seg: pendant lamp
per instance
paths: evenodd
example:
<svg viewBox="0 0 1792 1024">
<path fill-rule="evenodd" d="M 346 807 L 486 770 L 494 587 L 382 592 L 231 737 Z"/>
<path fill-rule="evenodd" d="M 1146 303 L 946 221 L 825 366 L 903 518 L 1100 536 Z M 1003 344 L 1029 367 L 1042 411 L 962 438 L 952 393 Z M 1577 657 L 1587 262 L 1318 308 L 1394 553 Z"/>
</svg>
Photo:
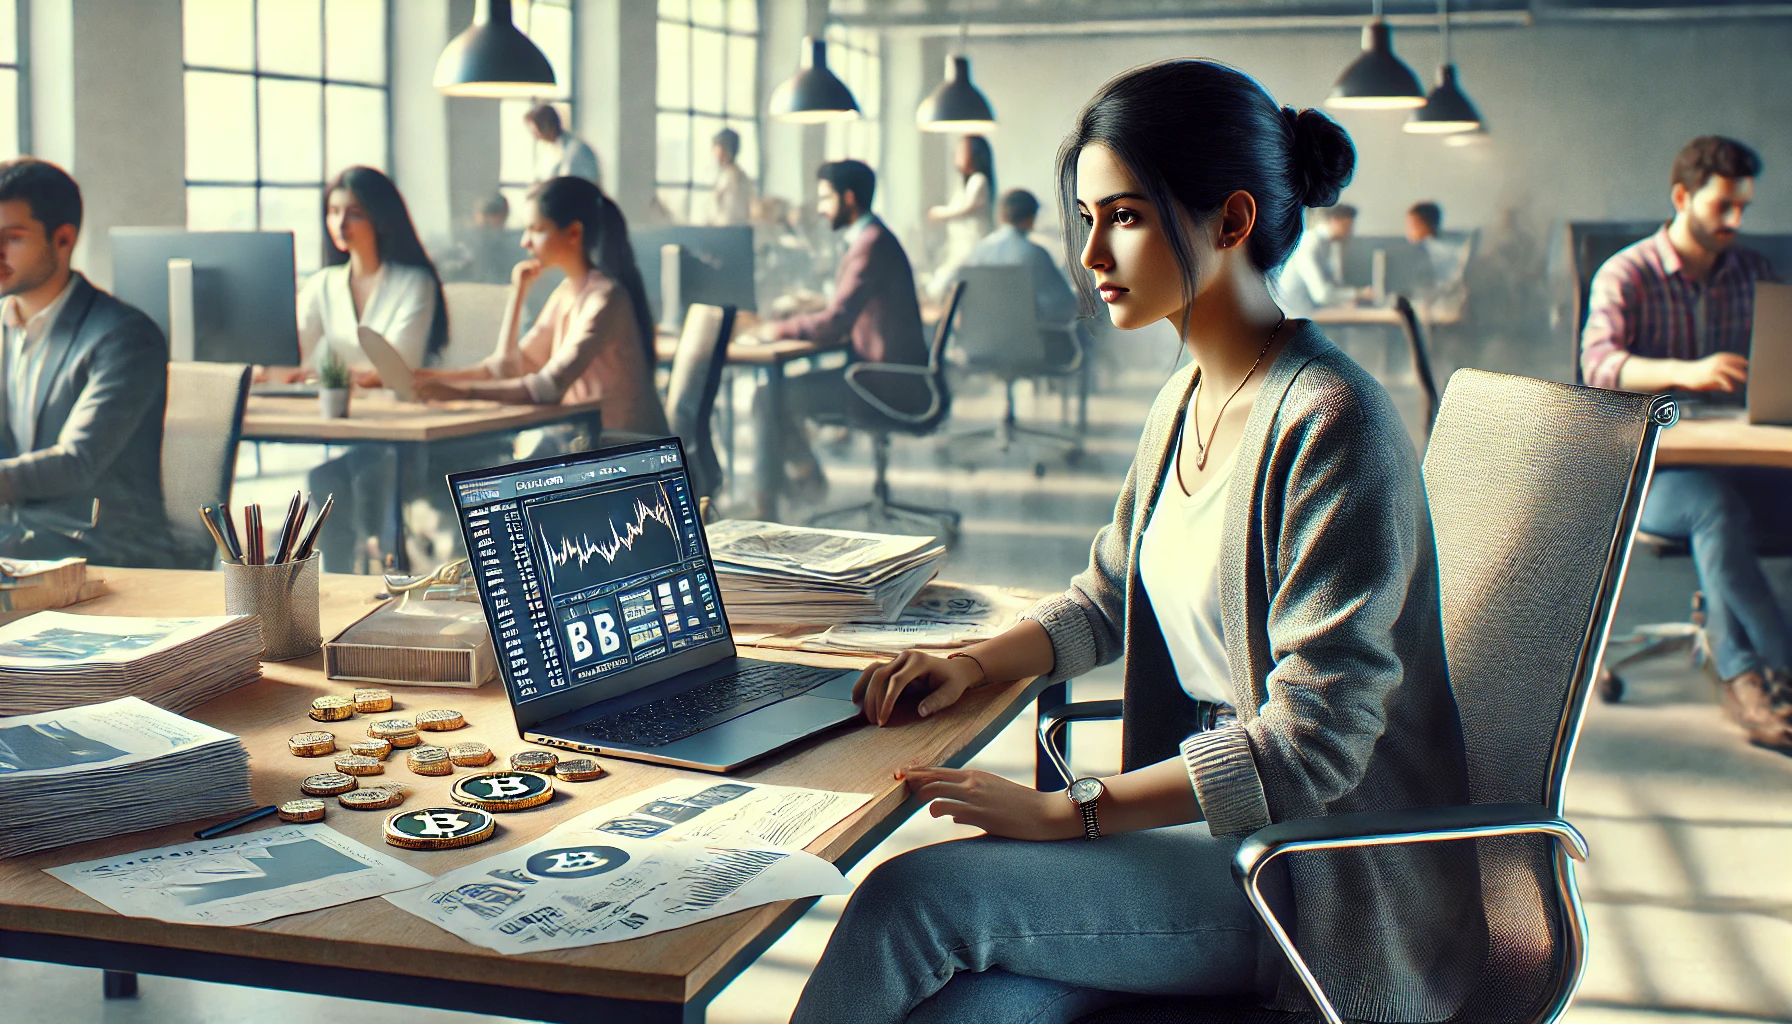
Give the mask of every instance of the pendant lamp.
<svg viewBox="0 0 1792 1024">
<path fill-rule="evenodd" d="M 1362 34 L 1362 52 L 1340 75 L 1324 104 L 1332 109 L 1407 109 L 1419 107 L 1425 102 L 1425 94 L 1417 75 L 1393 53 L 1391 31 L 1382 16 L 1381 0 L 1375 0 L 1373 20 L 1364 27 Z"/>
<path fill-rule="evenodd" d="M 1456 68 L 1452 60 L 1449 31 L 1448 0 L 1440 0 L 1440 21 L 1442 38 L 1443 62 L 1438 71 L 1437 83 L 1428 95 L 1424 105 L 1416 110 L 1404 126 L 1405 131 L 1412 133 L 1450 135 L 1474 132 L 1483 128 L 1479 113 L 1458 84 Z"/>
<path fill-rule="evenodd" d="M 510 0 L 477 0 L 473 24 L 444 47 L 435 71 L 434 86 L 444 94 L 460 97 L 527 98 L 553 92 L 557 80 L 548 58 L 513 24 Z"/>
<path fill-rule="evenodd" d="M 916 109 L 916 123 L 921 130 L 932 132 L 956 132 L 970 134 L 985 134 L 996 129 L 996 119 L 989 101 L 971 82 L 969 61 L 966 53 L 968 37 L 968 17 L 961 28 L 959 53 L 947 58 L 944 81 Z"/>
<path fill-rule="evenodd" d="M 770 97 L 769 112 L 772 117 L 788 122 L 811 124 L 859 118 L 860 109 L 850 89 L 826 67 L 826 40 L 805 36 L 802 45 L 802 63 L 797 73 L 777 87 Z"/>
</svg>

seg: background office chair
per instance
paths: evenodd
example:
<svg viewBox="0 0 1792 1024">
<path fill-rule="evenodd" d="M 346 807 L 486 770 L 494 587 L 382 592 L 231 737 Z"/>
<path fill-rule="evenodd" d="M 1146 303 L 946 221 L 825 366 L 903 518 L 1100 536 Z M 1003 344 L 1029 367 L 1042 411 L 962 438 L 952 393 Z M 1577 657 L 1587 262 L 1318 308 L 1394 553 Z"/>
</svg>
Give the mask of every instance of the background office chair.
<svg viewBox="0 0 1792 1024">
<path fill-rule="evenodd" d="M 440 367 L 456 369 L 474 366 L 494 352 L 508 301 L 509 285 L 472 282 L 451 282 L 443 285 L 443 295 L 449 323 L 448 343 L 441 354 Z M 528 330 L 530 324 L 525 322 L 519 326 L 519 334 Z"/>
<path fill-rule="evenodd" d="M 864 362 L 848 365 L 845 377 L 850 396 L 839 420 L 828 420 L 871 434 L 875 471 L 872 500 L 858 505 L 821 512 L 809 519 L 809 525 L 821 525 L 846 517 L 863 516 L 872 530 L 904 522 L 922 524 L 949 545 L 956 542 L 962 517 L 959 511 L 898 503 L 891 499 L 887 476 L 891 435 L 927 436 L 937 430 L 950 412 L 950 395 L 945 376 L 944 352 L 967 287 L 961 280 L 953 285 L 931 343 L 927 366 Z"/>
<path fill-rule="evenodd" d="M 161 466 L 165 512 L 175 548 L 167 564 L 189 569 L 212 569 L 217 559 L 216 545 L 197 514 L 202 505 L 229 505 L 252 368 L 243 364 L 187 362 L 169 364 Z"/>
<path fill-rule="evenodd" d="M 665 407 L 672 432 L 682 439 L 693 488 L 698 497 L 711 497 L 721 489 L 723 474 L 712 431 L 712 416 L 726 360 L 736 314 L 736 307 L 691 303 L 686 312 L 681 336 L 673 358 Z"/>
<path fill-rule="evenodd" d="M 1584 925 L 1572 862 L 1586 857 L 1585 839 L 1562 817 L 1567 770 L 1604 644 L 1653 465 L 1657 434 L 1678 415 L 1671 400 L 1464 369 L 1451 379 L 1426 456 L 1423 471 L 1437 543 L 1445 647 L 1468 755 L 1471 805 L 1283 821 L 1249 836 L 1235 859 L 1234 874 L 1319 1008 L 1318 1014 L 1271 1015 L 1244 1005 L 1217 1008 L 1211 1001 L 1153 999 L 1091 1015 L 1084 1024 L 1160 1021 L 1319 1020 L 1341 1022 L 1257 888 L 1263 872 L 1277 857 L 1297 852 L 1450 840 L 1475 841 L 1490 941 L 1469 1001 L 1452 1020 L 1485 1024 L 1548 1024 L 1564 1013 L 1585 969 Z M 1040 747 L 1067 778 L 1060 740 L 1069 721 L 1118 717 L 1121 701 L 1073 705 L 1040 715 Z"/>
<path fill-rule="evenodd" d="M 997 427 L 956 433 L 949 439 L 954 447 L 966 440 L 992 437 L 1003 451 L 1009 450 L 1017 438 L 1043 442 L 1063 449 L 1071 462 L 1082 456 L 1082 437 L 1018 424 L 1015 411 L 1014 386 L 1017 380 L 1029 378 L 1070 378 L 1079 373 L 1084 355 L 1080 338 L 1070 325 L 1040 324 L 1036 319 L 1035 293 L 1029 268 L 1018 266 L 964 266 L 957 272 L 964 291 L 957 346 L 964 358 L 966 371 L 993 375 L 1001 381 L 1004 391 L 1004 413 Z M 1045 463 L 1035 462 L 1035 474 L 1044 475 Z"/>
</svg>

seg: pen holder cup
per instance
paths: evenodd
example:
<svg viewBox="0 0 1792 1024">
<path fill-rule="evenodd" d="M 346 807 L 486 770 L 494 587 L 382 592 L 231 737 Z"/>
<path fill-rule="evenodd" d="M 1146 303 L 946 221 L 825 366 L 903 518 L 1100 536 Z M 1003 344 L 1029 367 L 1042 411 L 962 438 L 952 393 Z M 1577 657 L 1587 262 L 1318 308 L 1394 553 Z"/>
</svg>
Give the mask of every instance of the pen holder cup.
<svg viewBox="0 0 1792 1024">
<path fill-rule="evenodd" d="M 319 553 L 304 560 L 268 565 L 223 563 L 226 614 L 254 614 L 260 618 L 266 660 L 281 661 L 303 657 L 317 652 L 322 646 L 319 613 Z"/>
</svg>

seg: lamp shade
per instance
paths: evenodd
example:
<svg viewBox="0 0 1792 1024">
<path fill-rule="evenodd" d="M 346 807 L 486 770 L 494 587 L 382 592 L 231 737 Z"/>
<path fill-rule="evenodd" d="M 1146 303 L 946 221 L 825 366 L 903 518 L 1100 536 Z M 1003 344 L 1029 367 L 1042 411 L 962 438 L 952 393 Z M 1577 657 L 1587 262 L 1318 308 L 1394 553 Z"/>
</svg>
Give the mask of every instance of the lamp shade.
<svg viewBox="0 0 1792 1024">
<path fill-rule="evenodd" d="M 1383 19 L 1378 18 L 1363 27 L 1362 52 L 1341 74 L 1325 102 L 1326 107 L 1338 109 L 1406 109 L 1419 107 L 1425 103 L 1425 92 L 1416 74 L 1394 54 L 1391 42 L 1391 30 Z"/>
<path fill-rule="evenodd" d="M 858 118 L 861 110 L 850 90 L 827 68 L 825 40 L 805 36 L 803 42 L 802 63 L 797 73 L 777 87 L 770 98 L 769 111 L 771 116 L 784 121 L 808 124 Z"/>
<path fill-rule="evenodd" d="M 985 96 L 972 84 L 968 58 L 962 55 L 953 55 L 947 60 L 945 81 L 920 103 L 916 111 L 917 126 L 922 130 L 936 132 L 988 133 L 996 128 L 995 114 Z"/>
<path fill-rule="evenodd" d="M 447 44 L 439 58 L 434 77 L 435 88 L 448 95 L 466 97 L 525 98 L 553 92 L 557 80 L 548 58 L 512 22 L 510 0 L 478 0 L 472 25 Z"/>
<path fill-rule="evenodd" d="M 1406 132 L 1428 134 L 1453 134 L 1473 132 L 1482 127 L 1480 115 L 1472 103 L 1458 85 L 1455 66 L 1450 63 L 1439 68 L 1437 83 L 1428 95 L 1424 105 L 1416 110 L 1404 126 Z"/>
</svg>

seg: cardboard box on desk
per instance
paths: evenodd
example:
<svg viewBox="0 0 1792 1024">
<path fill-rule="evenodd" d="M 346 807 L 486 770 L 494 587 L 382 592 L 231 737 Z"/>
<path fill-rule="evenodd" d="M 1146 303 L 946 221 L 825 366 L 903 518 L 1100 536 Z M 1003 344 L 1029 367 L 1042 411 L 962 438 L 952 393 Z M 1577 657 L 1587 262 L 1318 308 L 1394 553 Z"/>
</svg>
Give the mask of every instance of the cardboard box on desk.
<svg viewBox="0 0 1792 1024">
<path fill-rule="evenodd" d="M 495 675 L 496 667 L 493 645 L 480 604 L 448 600 L 409 600 L 401 598 L 384 603 L 324 645 L 328 677 L 334 680 L 383 684 L 477 688 Z"/>
</svg>

